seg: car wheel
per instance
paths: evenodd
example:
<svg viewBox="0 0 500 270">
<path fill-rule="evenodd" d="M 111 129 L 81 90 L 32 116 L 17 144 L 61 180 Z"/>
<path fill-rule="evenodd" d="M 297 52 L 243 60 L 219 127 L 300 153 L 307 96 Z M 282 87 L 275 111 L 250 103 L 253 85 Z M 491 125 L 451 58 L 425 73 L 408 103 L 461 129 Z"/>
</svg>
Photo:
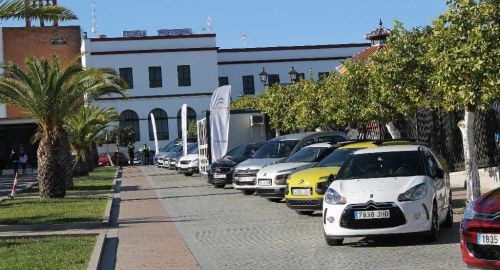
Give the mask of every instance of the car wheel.
<svg viewBox="0 0 500 270">
<path fill-rule="evenodd" d="M 224 188 L 225 186 L 225 184 L 215 184 L 214 187 L 217 188 Z"/>
<path fill-rule="evenodd" d="M 194 174 L 192 173 L 184 173 L 185 176 L 192 176 Z"/>
<path fill-rule="evenodd" d="M 281 198 L 268 198 L 269 201 L 274 202 L 276 203 L 281 201 L 283 199 Z"/>
<path fill-rule="evenodd" d="M 244 195 L 253 195 L 255 191 L 253 190 L 241 190 Z"/>
<path fill-rule="evenodd" d="M 315 212 L 313 211 L 298 211 L 296 212 L 300 215 L 311 215 Z"/>
<path fill-rule="evenodd" d="M 451 195 L 450 193 L 450 200 L 448 209 L 446 219 L 443 223 L 442 226 L 447 228 L 451 228 L 453 225 L 453 210 L 451 202 L 452 202 Z"/>
<path fill-rule="evenodd" d="M 426 237 L 425 238 L 426 241 L 429 242 L 434 242 L 438 240 L 439 236 L 439 222 L 437 210 L 437 206 L 434 202 L 432 212 L 431 228 Z"/>
<path fill-rule="evenodd" d="M 325 233 L 325 235 L 324 236 L 326 244 L 330 246 L 339 246 L 343 244 L 343 240 L 345 239 L 341 238 L 334 238 L 336 239 L 328 238 Z"/>
</svg>

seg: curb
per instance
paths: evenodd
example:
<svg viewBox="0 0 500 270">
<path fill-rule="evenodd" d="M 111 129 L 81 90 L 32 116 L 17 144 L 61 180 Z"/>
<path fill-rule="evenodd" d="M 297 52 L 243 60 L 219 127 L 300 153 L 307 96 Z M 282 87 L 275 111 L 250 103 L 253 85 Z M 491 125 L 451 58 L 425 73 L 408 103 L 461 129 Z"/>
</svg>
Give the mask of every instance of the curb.
<svg viewBox="0 0 500 270">
<path fill-rule="evenodd" d="M 91 255 L 87 269 L 90 270 L 96 270 L 100 269 L 101 260 L 104 248 L 105 241 L 107 233 L 105 230 L 104 232 L 102 232 L 98 235 L 94 249 Z"/>
<path fill-rule="evenodd" d="M 84 229 L 104 229 L 106 224 L 95 222 L 97 223 L 76 223 L 64 224 L 30 225 L 0 225 L 0 232 L 7 232 L 11 231 L 13 232 L 36 231 L 61 231 L 65 230 Z"/>
</svg>

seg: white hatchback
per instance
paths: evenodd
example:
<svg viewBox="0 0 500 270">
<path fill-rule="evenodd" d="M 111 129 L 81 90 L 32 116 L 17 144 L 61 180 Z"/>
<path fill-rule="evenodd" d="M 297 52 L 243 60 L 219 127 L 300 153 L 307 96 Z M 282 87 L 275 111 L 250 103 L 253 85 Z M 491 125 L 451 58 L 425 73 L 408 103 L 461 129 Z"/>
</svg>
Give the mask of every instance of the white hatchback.
<svg viewBox="0 0 500 270">
<path fill-rule="evenodd" d="M 344 237 L 354 237 L 393 234 L 422 233 L 428 242 L 438 240 L 440 225 L 451 227 L 453 220 L 451 201 L 451 193 L 449 177 L 436 157 L 428 147 L 420 145 L 391 145 L 359 150 L 355 152 L 347 159 L 332 183 L 325 193 L 323 207 L 323 223 L 325 240 L 328 245 L 342 245 Z"/>
</svg>

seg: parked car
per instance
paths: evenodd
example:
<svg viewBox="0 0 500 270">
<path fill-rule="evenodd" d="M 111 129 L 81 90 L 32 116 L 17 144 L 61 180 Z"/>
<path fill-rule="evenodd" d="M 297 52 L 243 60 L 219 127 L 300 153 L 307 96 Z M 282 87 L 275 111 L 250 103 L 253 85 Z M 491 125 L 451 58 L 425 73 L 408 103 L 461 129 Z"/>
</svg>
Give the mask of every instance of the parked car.
<svg viewBox="0 0 500 270">
<path fill-rule="evenodd" d="M 223 157 L 210 165 L 207 170 L 208 179 L 208 183 L 212 184 L 215 188 L 222 188 L 228 184 L 232 184 L 232 176 L 234 169 L 236 165 L 252 157 L 263 144 L 264 143 L 254 143 L 240 146 L 235 148 L 230 151 Z"/>
<path fill-rule="evenodd" d="M 180 157 L 177 163 L 177 169 L 180 173 L 184 173 L 185 176 L 191 176 L 195 173 L 199 173 L 199 157 L 198 146 L 196 143 L 196 147 L 195 147 L 189 151 L 187 155 Z"/>
<path fill-rule="evenodd" d="M 257 172 L 257 180 L 256 191 L 257 195 L 267 198 L 272 201 L 278 202 L 284 198 L 287 180 L 294 173 L 306 169 L 315 165 L 339 146 L 339 144 L 325 143 L 316 143 L 304 147 L 283 161 L 276 164 L 265 166 Z"/>
<path fill-rule="evenodd" d="M 164 153 L 169 152 L 175 147 L 178 145 L 182 145 L 182 139 L 178 138 L 168 143 L 164 146 L 160 148 L 157 154 L 154 154 L 154 164 L 157 165 L 158 165 L 158 160 Z M 188 138 L 187 141 L 189 143 L 193 143 L 197 142 L 197 139 L 195 138 Z"/>
<path fill-rule="evenodd" d="M 312 215 L 314 211 L 322 209 L 323 197 L 329 184 L 328 178 L 337 174 L 340 168 L 349 155 L 356 150 L 378 146 L 375 141 L 357 142 L 356 140 L 340 143 L 341 147 L 332 152 L 313 167 L 293 174 L 288 179 L 285 193 L 286 203 L 288 207 L 294 210 L 299 214 L 304 215 Z"/>
<path fill-rule="evenodd" d="M 500 187 L 480 196 L 477 200 L 468 204 L 464 212 L 464 216 L 460 226 L 460 244 L 463 261 L 469 266 L 474 267 L 489 268 L 500 268 Z"/>
<path fill-rule="evenodd" d="M 422 145 L 392 145 L 358 150 L 350 155 L 325 193 L 323 207 L 323 224 L 325 240 L 328 245 L 342 245 L 344 237 L 360 237 L 364 236 L 411 233 L 422 233 L 427 241 L 434 241 L 438 239 L 440 227 L 451 227 L 453 222 L 452 201 L 449 177 L 435 155 L 430 149 Z"/>
<path fill-rule="evenodd" d="M 177 146 L 171 150 L 170 154 L 165 156 L 163 164 L 163 168 L 167 168 L 173 170 L 177 169 L 177 165 L 178 161 L 183 155 L 183 146 L 181 145 Z M 198 148 L 198 144 L 196 143 L 188 143 L 187 146 L 187 153 L 189 153 L 194 150 Z"/>
<path fill-rule="evenodd" d="M 129 164 L 129 160 L 125 154 L 121 152 L 115 153 L 117 152 L 113 153 L 110 153 L 111 158 L 111 162 L 112 160 L 114 166 L 128 166 Z M 111 164 L 109 161 L 107 154 L 103 154 L 99 156 L 98 161 L 98 166 L 110 166 Z"/>
<path fill-rule="evenodd" d="M 331 131 L 329 132 L 311 132 L 291 134 L 274 138 L 266 143 L 249 159 L 237 165 L 233 174 L 233 188 L 242 191 L 243 194 L 250 195 L 255 192 L 256 180 L 257 172 L 263 167 L 267 165 L 276 163 L 285 159 L 299 150 L 308 145 L 319 142 L 336 142 L 346 140 L 346 134 L 342 132 Z"/>
</svg>

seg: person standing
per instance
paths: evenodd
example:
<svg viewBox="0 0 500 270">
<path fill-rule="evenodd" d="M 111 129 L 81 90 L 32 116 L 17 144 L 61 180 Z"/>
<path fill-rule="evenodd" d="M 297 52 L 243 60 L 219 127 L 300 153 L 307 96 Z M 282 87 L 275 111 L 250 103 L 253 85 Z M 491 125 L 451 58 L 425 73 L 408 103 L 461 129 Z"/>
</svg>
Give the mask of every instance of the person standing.
<svg viewBox="0 0 500 270">
<path fill-rule="evenodd" d="M 18 173 L 19 159 L 19 155 L 15 149 L 13 148 L 10 155 L 10 160 L 12 168 L 14 172 L 14 174 L 16 174 Z"/>
<path fill-rule="evenodd" d="M 127 147 L 128 147 L 129 159 L 129 163 L 132 167 L 134 164 L 134 152 L 135 148 L 133 144 L 130 142 Z"/>
<path fill-rule="evenodd" d="M 22 150 L 21 149 L 19 156 L 19 162 L 21 166 L 23 174 L 24 176 L 26 173 L 26 166 L 28 161 L 28 157 L 26 153 Z"/>
<path fill-rule="evenodd" d="M 150 150 L 146 143 L 145 142 L 141 150 L 143 158 L 143 160 L 142 164 L 145 165 L 149 165 L 149 152 Z"/>
</svg>

